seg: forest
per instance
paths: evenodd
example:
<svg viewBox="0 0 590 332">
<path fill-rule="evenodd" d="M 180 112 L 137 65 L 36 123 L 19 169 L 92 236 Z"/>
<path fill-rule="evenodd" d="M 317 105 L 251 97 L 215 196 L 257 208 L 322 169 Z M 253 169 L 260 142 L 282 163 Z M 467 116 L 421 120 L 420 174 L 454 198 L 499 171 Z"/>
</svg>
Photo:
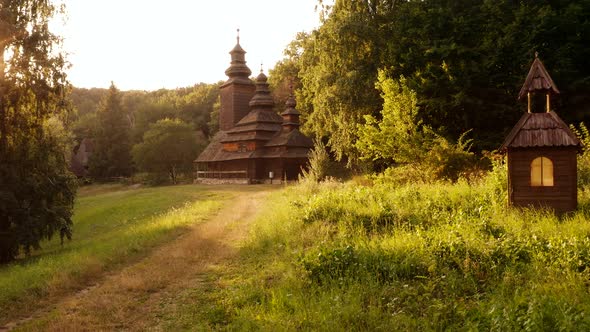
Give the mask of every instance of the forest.
<svg viewBox="0 0 590 332">
<path fill-rule="evenodd" d="M 104 181 L 119 177 L 130 177 L 136 173 L 142 173 L 141 180 L 154 185 L 170 181 L 175 184 L 179 176 L 192 176 L 192 162 L 205 145 L 208 139 L 218 130 L 217 116 L 219 109 L 219 84 L 210 84 L 200 83 L 192 87 L 180 88 L 172 90 L 144 91 L 120 91 L 113 83 L 109 89 L 85 89 L 73 88 L 71 94 L 72 117 L 71 122 L 74 143 L 78 145 L 86 138 L 92 139 L 95 150 L 88 162 L 88 171 L 84 176 L 88 179 Z M 161 157 L 167 153 L 168 158 Z"/>
</svg>

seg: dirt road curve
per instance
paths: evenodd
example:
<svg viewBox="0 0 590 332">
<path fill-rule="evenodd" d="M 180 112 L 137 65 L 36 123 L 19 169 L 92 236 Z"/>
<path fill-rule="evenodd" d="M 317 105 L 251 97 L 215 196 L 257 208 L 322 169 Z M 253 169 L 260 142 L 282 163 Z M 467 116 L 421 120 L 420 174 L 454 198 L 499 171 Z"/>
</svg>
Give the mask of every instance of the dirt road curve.
<svg viewBox="0 0 590 332">
<path fill-rule="evenodd" d="M 11 323 L 3 328 L 9 330 L 19 326 L 34 330 L 38 328 L 51 331 L 152 330 L 162 330 L 160 316 L 164 311 L 169 312 L 179 294 L 188 287 L 195 288 L 207 278 L 207 271 L 235 256 L 239 242 L 248 234 L 249 227 L 260 205 L 269 191 L 243 193 L 209 220 L 194 226 L 192 230 L 173 241 L 162 246 L 140 261 L 102 279 L 100 283 L 68 297 L 60 299 L 53 310 L 37 313 L 28 319 Z"/>
</svg>

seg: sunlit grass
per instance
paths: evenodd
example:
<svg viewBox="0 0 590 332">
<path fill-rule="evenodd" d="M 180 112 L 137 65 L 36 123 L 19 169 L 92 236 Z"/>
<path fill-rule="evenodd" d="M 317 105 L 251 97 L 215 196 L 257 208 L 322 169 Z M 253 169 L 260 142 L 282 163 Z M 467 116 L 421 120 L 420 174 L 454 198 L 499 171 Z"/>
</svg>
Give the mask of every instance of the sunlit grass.
<svg viewBox="0 0 590 332">
<path fill-rule="evenodd" d="M 225 200 L 232 196 L 231 192 L 213 191 L 209 188 L 192 185 L 138 189 L 130 189 L 121 187 L 105 186 L 85 188 L 76 201 L 74 217 L 74 236 L 72 241 L 66 241 L 62 247 L 58 238 L 42 244 L 43 249 L 28 258 L 23 258 L 11 265 L 0 267 L 0 307 L 4 313 L 10 307 L 34 306 L 34 300 L 52 293 L 58 293 L 84 286 L 87 281 L 127 260 L 143 253 L 149 248 L 165 241 L 192 224 L 196 223 L 211 215 Z"/>
<path fill-rule="evenodd" d="M 187 304 L 180 316 L 183 328 L 219 328 L 233 330 L 475 330 L 585 330 L 590 328 L 590 293 L 587 282 L 590 271 L 590 224 L 587 213 L 588 195 L 581 191 L 579 211 L 570 215 L 558 217 L 547 211 L 510 209 L 500 203 L 504 197 L 494 197 L 498 192 L 485 183 L 469 184 L 463 182 L 458 184 L 413 185 L 393 187 L 384 184 L 371 187 L 333 183 L 296 186 L 275 194 L 254 225 L 250 238 L 244 245 L 239 266 L 229 266 L 219 274 L 218 290 L 207 294 L 208 315 Z"/>
</svg>

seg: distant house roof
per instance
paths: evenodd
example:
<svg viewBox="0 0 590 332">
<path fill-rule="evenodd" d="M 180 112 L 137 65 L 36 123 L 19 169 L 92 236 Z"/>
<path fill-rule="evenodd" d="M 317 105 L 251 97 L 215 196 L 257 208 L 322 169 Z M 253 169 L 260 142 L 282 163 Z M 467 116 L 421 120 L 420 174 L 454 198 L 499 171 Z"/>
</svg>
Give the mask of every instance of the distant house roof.
<svg viewBox="0 0 590 332">
<path fill-rule="evenodd" d="M 501 151 L 510 148 L 547 147 L 581 147 L 582 143 L 559 117 L 555 112 L 547 113 L 525 113 L 509 134 L 502 146 Z"/>
<path fill-rule="evenodd" d="M 75 175 L 78 177 L 82 177 L 86 176 L 88 172 L 85 168 L 75 156 L 73 154 L 70 160 L 70 171 Z"/>
<path fill-rule="evenodd" d="M 70 162 L 70 169 L 76 176 L 81 177 L 88 175 L 88 164 L 90 156 L 94 153 L 94 142 L 92 138 L 84 138 L 76 149 L 74 149 Z"/>
<path fill-rule="evenodd" d="M 526 95 L 531 92 L 550 92 L 556 94 L 560 93 L 555 84 L 542 63 L 537 56 L 532 64 L 524 84 L 519 93 L 518 99 L 522 99 Z"/>
</svg>

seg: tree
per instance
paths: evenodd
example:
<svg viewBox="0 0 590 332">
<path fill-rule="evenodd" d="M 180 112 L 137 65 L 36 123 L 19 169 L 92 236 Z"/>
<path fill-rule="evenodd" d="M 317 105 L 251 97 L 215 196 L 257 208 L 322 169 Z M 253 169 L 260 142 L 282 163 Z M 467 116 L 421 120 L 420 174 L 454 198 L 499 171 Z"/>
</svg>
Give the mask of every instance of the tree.
<svg viewBox="0 0 590 332">
<path fill-rule="evenodd" d="M 121 95 L 119 91 L 112 82 L 108 94 L 102 101 L 98 113 L 98 127 L 96 130 L 95 145 L 95 149 L 89 161 L 89 168 L 91 176 L 100 179 L 107 179 L 115 177 L 127 176 L 131 175 L 132 169 L 130 131 L 130 119 L 124 111 L 121 102 Z"/>
<path fill-rule="evenodd" d="M 381 92 L 381 96 L 384 100 L 382 113 L 379 120 L 371 115 L 365 115 L 365 124 L 359 126 L 359 139 L 356 144 L 362 159 L 382 159 L 405 163 L 417 160 L 424 154 L 425 141 L 428 136 L 421 126 L 422 122 L 418 118 L 418 102 L 416 92 L 408 88 L 406 79 L 402 76 L 398 81 L 388 77 L 384 71 L 380 71 L 377 87 Z"/>
<path fill-rule="evenodd" d="M 157 175 L 167 174 L 173 184 L 177 184 L 177 177 L 179 173 L 191 173 L 193 162 L 203 147 L 203 142 L 192 127 L 178 119 L 164 119 L 150 125 L 143 138 L 143 142 L 134 146 L 132 152 L 134 161 L 139 169 Z"/>
<path fill-rule="evenodd" d="M 215 111 L 216 108 L 219 108 L 219 88 L 222 84 L 222 81 L 215 84 L 209 84 L 201 83 L 196 85 L 185 95 L 179 95 L 177 104 L 178 109 L 178 113 L 177 117 L 187 123 L 193 124 L 194 128 L 200 131 L 206 137 L 212 137 L 217 131 L 215 126 L 211 127 L 209 122 L 211 117 L 210 114 Z"/>
<path fill-rule="evenodd" d="M 309 167 L 307 170 L 303 169 L 302 174 L 304 179 L 314 182 L 319 182 L 325 180 L 330 170 L 331 166 L 331 162 L 330 157 L 323 142 L 317 139 L 314 143 L 314 148 L 310 151 L 309 156 Z"/>
<path fill-rule="evenodd" d="M 463 173 L 474 165 L 473 155 L 469 150 L 471 146 L 471 140 L 465 139 L 466 133 L 461 135 L 457 143 L 453 143 L 444 137 L 437 134 L 428 126 L 424 125 L 418 118 L 419 110 L 417 94 L 407 86 L 407 81 L 403 76 L 396 80 L 388 76 L 384 71 L 379 71 L 379 80 L 376 86 L 381 92 L 381 96 L 384 101 L 382 110 L 378 119 L 370 115 L 365 116 L 366 123 L 358 127 L 359 140 L 355 145 L 359 151 L 361 159 L 386 160 L 407 165 L 414 170 L 415 177 L 431 179 L 446 179 L 454 181 Z M 405 167 L 401 169 L 407 179 L 417 180 L 407 176 L 409 168 Z M 390 172 L 398 178 L 399 172 Z"/>
<path fill-rule="evenodd" d="M 294 90 L 299 90 L 301 86 L 299 75 L 301 71 L 301 54 L 303 50 L 303 45 L 309 36 L 304 32 L 299 32 L 296 37 L 287 47 L 284 51 L 285 58 L 275 64 L 274 68 L 269 70 L 269 82 L 275 103 L 275 111 L 280 114 L 284 111 L 287 99 L 292 95 Z"/>
<path fill-rule="evenodd" d="M 58 232 L 62 238 L 71 236 L 71 218 L 75 193 L 75 178 L 68 172 L 66 159 L 67 135 L 63 135 L 62 125 L 67 119 L 68 110 L 63 98 L 69 87 L 64 70 L 67 64 L 59 49 L 60 39 L 49 30 L 49 19 L 64 8 L 58 8 L 50 1 L 26 1 L 2 0 L 0 4 L 0 263 L 12 261 L 22 249 L 26 254 L 38 248 L 41 240 L 50 238 Z"/>
<path fill-rule="evenodd" d="M 207 122 L 208 133 L 207 137 L 212 138 L 219 130 L 219 114 L 221 106 L 221 104 L 219 98 L 218 98 L 216 102 L 212 105 L 211 111 L 209 114 L 209 119 Z"/>
<path fill-rule="evenodd" d="M 364 115 L 371 114 L 380 107 L 379 95 L 375 87 L 375 79 L 379 65 L 379 55 L 382 36 L 377 34 L 378 22 L 374 14 L 365 11 L 360 1 L 349 1 L 337 0 L 329 16 L 320 28 L 308 35 L 299 35 L 299 45 L 303 50 L 298 58 L 302 88 L 298 95 L 300 109 L 306 121 L 303 127 L 305 131 L 314 133 L 316 137 L 328 138 L 328 145 L 338 160 L 347 159 L 352 164 L 358 156 L 353 144 L 357 137 L 357 124 L 361 122 Z"/>
<path fill-rule="evenodd" d="M 322 25 L 311 33 L 298 35 L 287 50 L 284 65 L 294 61 L 302 87 L 297 92 L 299 107 L 305 120 L 303 129 L 327 140 L 328 145 L 337 158 L 353 161 L 362 153 L 354 146 L 359 134 L 358 125 L 364 123 L 366 114 L 378 119 L 382 100 L 375 86 L 378 70 L 387 70 L 392 77 L 404 76 L 408 87 L 417 94 L 419 110 L 417 119 L 448 140 L 454 141 L 468 129 L 472 129 L 476 150 L 496 149 L 524 110 L 524 105 L 516 102 L 515 98 L 537 50 L 562 92 L 561 97 L 554 105 L 566 121 L 583 120 L 589 116 L 584 111 L 590 104 L 590 63 L 586 60 L 590 54 L 590 25 L 587 18 L 590 14 L 590 2 L 575 0 L 541 1 L 434 0 L 430 1 L 358 0 L 335 0 L 333 6 L 326 6 L 320 0 Z"/>
</svg>

